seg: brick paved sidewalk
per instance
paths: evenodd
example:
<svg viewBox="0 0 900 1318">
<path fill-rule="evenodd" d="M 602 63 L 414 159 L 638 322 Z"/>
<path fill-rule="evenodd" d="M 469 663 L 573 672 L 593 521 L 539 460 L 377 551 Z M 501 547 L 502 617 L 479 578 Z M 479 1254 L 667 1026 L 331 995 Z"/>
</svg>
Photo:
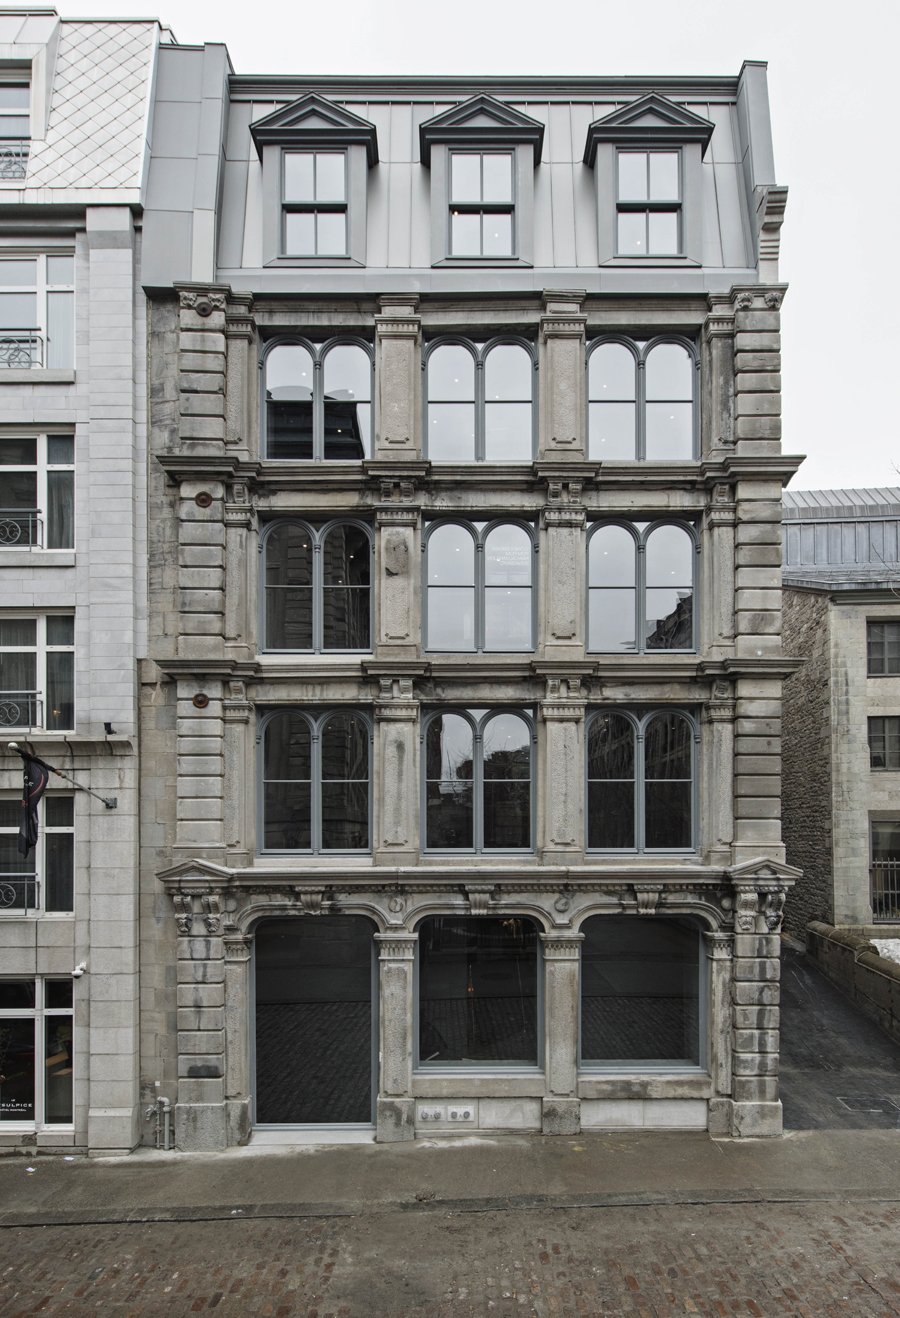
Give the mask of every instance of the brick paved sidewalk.
<svg viewBox="0 0 900 1318">
<path fill-rule="evenodd" d="M 476 1318 L 498 1316 L 632 1315 L 649 1318 L 675 1315 L 832 1318 L 900 1316 L 900 1205 L 830 1201 L 799 1204 L 742 1205 L 730 1204 L 516 1210 L 501 1212 L 387 1211 L 356 1217 L 135 1224 L 131 1225 L 13 1228 L 0 1231 L 0 1315 L 16 1318 L 34 1314 L 150 1318 L 209 1313 L 254 1318 Z"/>
</svg>

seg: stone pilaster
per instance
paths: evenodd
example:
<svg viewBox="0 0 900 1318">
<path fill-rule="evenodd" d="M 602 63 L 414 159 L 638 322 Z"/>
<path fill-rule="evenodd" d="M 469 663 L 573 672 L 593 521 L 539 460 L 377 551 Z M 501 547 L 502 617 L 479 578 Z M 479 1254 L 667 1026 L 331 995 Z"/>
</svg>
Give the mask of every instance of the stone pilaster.
<svg viewBox="0 0 900 1318">
<path fill-rule="evenodd" d="M 705 456 L 715 449 L 731 449 L 735 443 L 734 426 L 734 310 L 729 296 L 724 294 L 711 294 L 709 299 L 710 309 L 703 327 L 702 358 L 701 441 L 701 455 Z"/>
<path fill-rule="evenodd" d="M 259 567 L 257 518 L 246 481 L 235 481 L 230 486 L 224 508 L 225 545 L 224 550 L 224 564 L 227 587 L 224 596 L 224 637 L 227 654 L 239 660 L 255 658 L 257 586 Z"/>
<path fill-rule="evenodd" d="M 418 745 L 419 703 L 414 699 L 412 677 L 393 678 L 380 678 L 379 698 L 375 706 L 376 736 L 375 741 L 376 787 L 374 857 L 376 864 L 415 864 L 419 850 L 418 771 Z"/>
<path fill-rule="evenodd" d="M 225 1001 L 223 1025 L 225 1032 L 225 1102 L 226 1138 L 229 1146 L 246 1143 L 251 1131 L 251 1079 L 249 1062 L 250 1052 L 247 1028 L 254 1005 L 251 995 L 251 939 L 242 935 L 227 935 L 224 940 L 225 974 Z M 216 1020 L 210 1009 L 209 1022 Z"/>
<path fill-rule="evenodd" d="M 380 508 L 376 515 L 376 539 L 375 568 L 378 587 L 376 591 L 376 617 L 377 657 L 389 661 L 393 658 L 412 659 L 417 657 L 421 630 L 421 554 L 419 550 L 419 510 L 416 505 L 401 503 L 395 506 Z"/>
<path fill-rule="evenodd" d="M 178 558 L 178 655 L 190 659 L 224 657 L 225 569 L 224 484 L 219 480 L 182 480 L 178 505 L 179 533 Z"/>
<path fill-rule="evenodd" d="M 221 454 L 225 438 L 226 304 L 226 290 L 199 285 L 182 285 L 178 287 L 180 307 L 179 330 L 180 439 L 195 454 Z"/>
<path fill-rule="evenodd" d="M 704 541 L 701 557 L 702 585 L 700 616 L 701 646 L 702 653 L 712 659 L 731 654 L 734 643 L 735 625 L 735 520 L 736 508 L 733 488 L 725 482 L 713 486 L 712 499 L 706 508 L 703 527 Z"/>
<path fill-rule="evenodd" d="M 184 893 L 175 896 L 176 920 L 179 929 L 177 966 L 179 1013 L 178 1044 L 178 1093 L 175 1108 L 175 1147 L 188 1151 L 217 1151 L 227 1147 L 225 1096 L 224 944 L 221 934 L 221 913 L 218 899 L 208 893 Z M 215 998 L 223 1003 L 222 1007 L 212 1005 L 207 989 L 216 988 Z"/>
<path fill-rule="evenodd" d="M 231 866 L 250 864 L 254 849 L 255 823 L 255 805 L 253 792 L 247 790 L 247 781 L 252 779 L 253 769 L 252 723 L 253 707 L 247 698 L 245 683 L 239 679 L 227 682 L 223 704 L 223 818 L 228 825 L 224 840 Z"/>
<path fill-rule="evenodd" d="M 540 711 L 544 726 L 544 770 L 543 777 L 544 809 L 538 814 L 544 821 L 544 836 L 539 840 L 543 864 L 570 864 L 580 860 L 584 849 L 584 739 L 585 698 L 579 676 L 547 678 L 546 699 L 541 704 Z"/>
<path fill-rule="evenodd" d="M 709 1130 L 712 1135 L 730 1135 L 732 1128 L 732 953 L 733 935 L 729 932 L 717 932 L 705 931 L 703 935 L 707 960 L 709 983 L 708 993 L 709 1015 L 709 1068 L 713 1083 L 713 1094 L 709 1104 Z"/>
<path fill-rule="evenodd" d="M 577 1096 L 577 1067 L 580 1008 L 580 947 L 584 934 L 562 933 L 541 934 L 544 960 L 545 1048 L 545 1066 L 548 1092 L 542 1103 L 542 1130 L 544 1134 L 576 1134 L 580 1132 L 580 1101 Z"/>
<path fill-rule="evenodd" d="M 222 683 L 218 680 L 183 679 L 177 683 L 177 810 L 176 845 L 180 850 L 199 851 L 208 856 L 211 850 L 223 848 L 224 800 L 224 728 Z"/>
<path fill-rule="evenodd" d="M 255 340 L 256 336 L 253 315 L 253 299 L 251 294 L 235 294 L 229 293 L 225 307 L 225 333 L 227 354 L 225 378 L 225 445 L 246 451 L 248 458 L 252 437 L 257 429 L 255 423 L 259 372 L 256 365 Z"/>
<path fill-rule="evenodd" d="M 781 759 L 780 750 L 782 695 L 782 679 L 761 672 L 757 675 L 740 676 L 736 682 L 736 738 L 734 768 L 734 830 L 733 863 L 738 864 L 764 854 L 779 860 L 784 860 L 784 849 L 781 839 Z"/>
<path fill-rule="evenodd" d="M 545 551 L 541 567 L 541 631 L 539 642 L 545 657 L 564 660 L 583 658 L 586 632 L 584 613 L 585 581 L 585 509 L 569 499 L 581 498 L 580 484 L 574 491 L 570 483 L 555 494 L 560 482 L 549 481 L 549 497 L 555 501 L 543 509 L 542 520 Z"/>
<path fill-rule="evenodd" d="M 412 1096 L 412 1065 L 414 1042 L 412 1035 L 414 963 L 418 934 L 394 932 L 374 935 L 379 949 L 379 1089 L 377 1101 L 376 1138 L 378 1142 L 395 1142 L 414 1139 L 415 1134 L 414 1100 Z"/>
<path fill-rule="evenodd" d="M 735 930 L 732 969 L 733 1032 L 732 1037 L 732 1135 L 769 1136 L 782 1134 L 782 1110 L 778 1088 L 780 973 L 780 940 L 778 936 L 784 900 L 784 889 L 734 884 Z"/>
<path fill-rule="evenodd" d="M 712 682 L 711 696 L 703 711 L 703 732 L 704 752 L 701 758 L 701 770 L 703 774 L 701 816 L 704 835 L 701 840 L 706 863 L 727 865 L 731 862 L 734 831 L 734 763 L 735 743 L 734 730 L 736 707 L 733 684 L 728 680 L 717 679 Z"/>
<path fill-rule="evenodd" d="M 376 335 L 376 380 L 375 457 L 385 459 L 417 458 L 421 456 L 421 322 L 418 316 L 418 299 L 414 296 L 386 296 L 380 299 L 380 314 L 375 317 Z"/>
<path fill-rule="evenodd" d="M 780 453 L 781 436 L 780 309 L 785 290 L 784 285 L 736 286 L 731 292 L 734 315 L 735 382 L 734 393 L 735 437 L 738 455 L 758 457 Z"/>
<path fill-rule="evenodd" d="M 540 332 L 540 377 L 542 384 L 540 399 L 540 455 L 558 460 L 566 457 L 583 462 L 586 456 L 586 433 L 584 371 L 586 318 L 581 312 L 586 293 L 582 290 L 564 291 L 544 292 Z"/>
</svg>

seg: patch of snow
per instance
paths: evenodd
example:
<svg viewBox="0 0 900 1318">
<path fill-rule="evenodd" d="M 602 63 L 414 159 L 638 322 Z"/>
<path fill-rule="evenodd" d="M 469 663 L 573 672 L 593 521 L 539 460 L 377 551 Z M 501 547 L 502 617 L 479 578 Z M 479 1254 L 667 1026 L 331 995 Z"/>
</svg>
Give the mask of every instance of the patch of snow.
<svg viewBox="0 0 900 1318">
<path fill-rule="evenodd" d="M 900 963 L 900 938 L 882 939 L 873 939 L 871 941 L 877 949 L 880 955 L 895 962 Z"/>
</svg>

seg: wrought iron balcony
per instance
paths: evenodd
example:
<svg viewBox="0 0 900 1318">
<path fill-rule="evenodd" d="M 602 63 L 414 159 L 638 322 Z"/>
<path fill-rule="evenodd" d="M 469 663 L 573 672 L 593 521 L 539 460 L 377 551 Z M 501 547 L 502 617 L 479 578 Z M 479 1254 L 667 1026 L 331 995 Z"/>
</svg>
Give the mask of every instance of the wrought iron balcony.
<svg viewBox="0 0 900 1318">
<path fill-rule="evenodd" d="M 0 369 L 29 369 L 43 366 L 43 337 L 38 329 L 0 329 Z"/>
<path fill-rule="evenodd" d="M 900 861 L 894 860 L 872 861 L 870 872 L 871 900 L 874 922 L 900 922 Z"/>
<path fill-rule="evenodd" d="M 11 509 L 0 508 L 0 549 L 11 548 L 39 547 L 42 543 L 42 534 L 43 526 L 41 510 Z"/>
<path fill-rule="evenodd" d="M 30 148 L 30 141 L 26 139 L 6 139 L 0 141 L 0 180 L 10 180 L 25 179 Z"/>
<path fill-rule="evenodd" d="M 41 711 L 42 707 L 41 693 L 31 691 L 0 691 L 0 728 L 8 729 L 19 728 L 36 728 L 42 725 Z"/>
<path fill-rule="evenodd" d="M 38 909 L 38 882 L 35 873 L 0 873 L 0 916 L 6 913 L 25 913 Z"/>
</svg>

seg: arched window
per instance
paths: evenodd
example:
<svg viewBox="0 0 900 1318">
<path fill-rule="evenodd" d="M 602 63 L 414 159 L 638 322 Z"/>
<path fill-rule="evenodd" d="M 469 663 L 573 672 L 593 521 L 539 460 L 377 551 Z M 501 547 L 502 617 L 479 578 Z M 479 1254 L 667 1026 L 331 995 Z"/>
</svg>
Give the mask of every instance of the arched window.
<svg viewBox="0 0 900 1318">
<path fill-rule="evenodd" d="M 534 737 L 532 722 L 522 711 L 470 710 L 439 710 L 427 717 L 424 732 L 425 847 L 430 850 L 484 852 L 532 851 L 532 749 Z"/>
<path fill-rule="evenodd" d="M 692 344 L 679 340 L 641 340 L 601 339 L 592 344 L 588 359 L 588 455 L 591 460 L 616 462 L 632 460 L 689 461 L 697 456 L 696 357 Z"/>
<path fill-rule="evenodd" d="M 261 851 L 356 852 L 370 850 L 370 786 L 371 728 L 365 717 L 354 709 L 318 713 L 292 709 L 277 711 L 266 717 L 262 726 Z"/>
<path fill-rule="evenodd" d="M 334 522 L 317 529 L 302 521 L 273 521 L 264 531 L 262 542 L 263 566 L 263 649 L 271 651 L 369 651 L 371 647 L 371 614 L 372 542 L 368 529 L 358 522 Z"/>
<path fill-rule="evenodd" d="M 692 528 L 682 523 L 599 523 L 592 529 L 588 543 L 588 651 L 593 652 L 645 652 L 659 650 L 692 650 L 696 648 L 694 601 L 695 586 L 696 542 Z"/>
<path fill-rule="evenodd" d="M 587 848 L 596 851 L 689 851 L 695 849 L 694 822 L 694 797 L 696 725 L 687 713 L 675 710 L 652 711 L 640 714 L 629 711 L 600 710 L 591 715 L 587 729 Z"/>
<path fill-rule="evenodd" d="M 493 463 L 530 462 L 534 454 L 534 359 L 531 348 L 522 341 L 480 343 L 438 341 L 431 345 L 426 356 L 426 456 L 433 462 L 461 462 L 484 461 Z"/>
<path fill-rule="evenodd" d="M 429 528 L 425 545 L 427 594 L 426 648 L 433 651 L 456 652 L 494 652 L 531 651 L 534 647 L 533 570 L 535 544 L 530 529 L 519 523 L 479 523 L 436 522 Z"/>
<path fill-rule="evenodd" d="M 265 456 L 273 460 L 360 460 L 371 456 L 371 419 L 373 388 L 373 358 L 369 347 L 357 342 L 332 341 L 318 345 L 302 341 L 278 341 L 268 348 L 263 359 Z"/>
</svg>

